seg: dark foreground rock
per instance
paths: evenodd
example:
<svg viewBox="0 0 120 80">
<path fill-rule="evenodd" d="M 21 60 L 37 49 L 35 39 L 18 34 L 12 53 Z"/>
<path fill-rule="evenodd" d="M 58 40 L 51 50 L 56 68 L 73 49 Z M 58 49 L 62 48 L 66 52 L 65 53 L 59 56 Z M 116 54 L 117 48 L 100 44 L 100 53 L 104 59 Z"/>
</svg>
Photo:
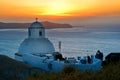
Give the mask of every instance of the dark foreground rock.
<svg viewBox="0 0 120 80">
<path fill-rule="evenodd" d="M 4 55 L 0 55 L 0 80 L 21 80 L 25 78 L 23 77 L 27 77 L 26 76 L 38 73 L 42 73 L 45 72 L 39 69 L 32 68 L 31 66 L 26 64 L 22 62 L 17 61 L 8 57 Z"/>
</svg>

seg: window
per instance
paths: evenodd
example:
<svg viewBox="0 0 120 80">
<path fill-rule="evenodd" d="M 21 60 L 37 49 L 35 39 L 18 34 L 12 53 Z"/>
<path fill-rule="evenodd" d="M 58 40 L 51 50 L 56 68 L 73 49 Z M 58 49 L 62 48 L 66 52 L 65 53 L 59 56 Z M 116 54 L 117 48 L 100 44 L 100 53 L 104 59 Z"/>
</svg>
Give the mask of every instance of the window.
<svg viewBox="0 0 120 80">
<path fill-rule="evenodd" d="M 39 32 L 39 36 L 42 36 L 42 32 L 40 30 Z"/>
</svg>

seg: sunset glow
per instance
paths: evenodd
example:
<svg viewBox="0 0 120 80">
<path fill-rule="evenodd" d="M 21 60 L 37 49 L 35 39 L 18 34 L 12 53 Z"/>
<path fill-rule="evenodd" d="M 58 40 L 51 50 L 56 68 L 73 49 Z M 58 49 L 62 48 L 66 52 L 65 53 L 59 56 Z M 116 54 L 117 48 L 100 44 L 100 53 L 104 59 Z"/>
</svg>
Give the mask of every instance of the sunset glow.
<svg viewBox="0 0 120 80">
<path fill-rule="evenodd" d="M 0 0 L 0 21 L 1 21 L 7 18 L 13 20 L 14 22 L 16 18 L 19 19 L 23 18 L 30 19 L 34 17 L 40 17 L 42 19 L 54 19 L 52 20 L 65 19 L 83 17 L 100 16 L 120 16 L 120 1 L 118 0 Z"/>
<path fill-rule="evenodd" d="M 72 7 L 68 4 L 66 4 L 68 3 L 62 0 L 57 0 L 53 2 L 51 2 L 47 5 L 45 10 L 44 10 L 42 14 L 45 15 L 59 15 L 57 16 L 61 15 L 64 16 L 68 16 L 70 14 L 65 14 L 69 12 L 70 12 Z"/>
</svg>

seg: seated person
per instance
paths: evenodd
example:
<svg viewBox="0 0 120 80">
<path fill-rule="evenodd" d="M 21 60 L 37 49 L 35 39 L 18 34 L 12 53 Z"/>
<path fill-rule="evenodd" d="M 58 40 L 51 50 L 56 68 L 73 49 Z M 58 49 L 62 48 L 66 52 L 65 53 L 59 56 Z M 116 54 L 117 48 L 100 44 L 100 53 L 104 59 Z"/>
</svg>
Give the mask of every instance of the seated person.
<svg viewBox="0 0 120 80">
<path fill-rule="evenodd" d="M 99 50 L 98 50 L 95 56 L 95 58 L 102 60 L 103 60 L 103 53 Z"/>
<path fill-rule="evenodd" d="M 56 53 L 54 56 L 56 61 L 57 60 L 59 59 L 60 60 L 64 60 L 64 59 L 61 53 L 57 52 Z"/>
</svg>

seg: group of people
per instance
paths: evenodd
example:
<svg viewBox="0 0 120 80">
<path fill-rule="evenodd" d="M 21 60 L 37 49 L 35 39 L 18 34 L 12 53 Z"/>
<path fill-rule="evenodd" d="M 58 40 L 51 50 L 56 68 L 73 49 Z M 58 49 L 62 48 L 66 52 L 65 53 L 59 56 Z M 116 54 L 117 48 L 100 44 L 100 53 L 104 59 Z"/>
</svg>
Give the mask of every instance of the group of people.
<svg viewBox="0 0 120 80">
<path fill-rule="evenodd" d="M 100 59 L 102 62 L 103 60 L 103 54 L 99 49 L 96 53 L 95 58 Z M 90 56 L 87 56 L 87 61 L 88 63 L 92 63 L 92 60 Z"/>
<path fill-rule="evenodd" d="M 56 52 L 54 56 L 56 61 L 57 59 L 61 60 L 66 60 L 66 58 L 63 58 L 62 54 L 58 52 Z M 103 60 L 103 54 L 99 49 L 96 53 L 95 58 L 100 59 L 102 62 Z M 92 57 L 88 56 L 87 55 L 87 60 L 83 61 L 85 60 L 80 60 L 84 63 L 89 62 L 87 63 L 92 63 Z"/>
</svg>

